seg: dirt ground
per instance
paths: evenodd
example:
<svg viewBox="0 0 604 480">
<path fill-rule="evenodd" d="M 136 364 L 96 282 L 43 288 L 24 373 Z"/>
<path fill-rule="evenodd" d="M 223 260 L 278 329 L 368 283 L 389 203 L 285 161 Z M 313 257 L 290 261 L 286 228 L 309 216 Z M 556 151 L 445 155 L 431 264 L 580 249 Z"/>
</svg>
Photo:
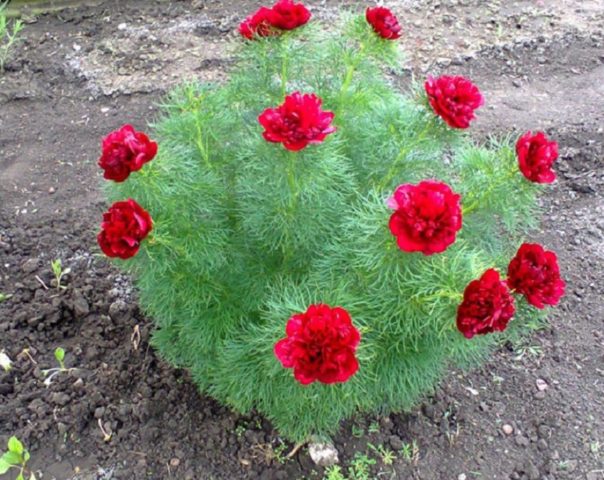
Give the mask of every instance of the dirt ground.
<svg viewBox="0 0 604 480">
<path fill-rule="evenodd" d="M 313 464 L 304 448 L 289 461 L 284 456 L 290 449 L 267 421 L 253 413 L 242 417 L 198 394 L 187 373 L 161 362 L 147 343 L 153 324 L 139 312 L 131 283 L 100 256 L 94 237 L 104 205 L 100 191 L 100 172 L 96 166 L 101 136 L 129 121 L 141 129 L 154 118 L 161 97 L 171 86 L 188 79 L 221 79 L 227 74 L 237 23 L 261 3 L 249 0 L 134 1 L 96 1 L 92 5 L 41 16 L 25 15 L 24 41 L 0 78 L 0 292 L 13 296 L 0 304 L 0 346 L 16 363 L 9 373 L 0 372 L 0 445 L 14 433 L 30 447 L 32 463 L 42 479 L 322 479 L 325 472 Z M 462 73 L 477 82 L 488 101 L 474 129 L 477 137 L 514 130 L 544 129 L 560 142 L 559 180 L 544 198 L 543 226 L 533 237 L 558 252 L 568 287 L 562 306 L 551 314 L 550 326 L 519 345 L 502 349 L 485 366 L 470 372 L 453 371 L 436 392 L 410 413 L 375 418 L 359 417 L 345 423 L 335 440 L 343 472 L 349 479 L 508 480 L 604 479 L 604 106 L 604 5 L 601 0 L 390 0 L 404 28 L 402 44 L 409 56 L 405 75 L 397 80 L 403 89 L 412 77 L 423 78 L 426 73 Z M 332 19 L 343 6 L 361 11 L 366 1 L 307 0 L 317 18 Z M 77 369 L 57 376 L 48 388 L 41 370 L 55 366 L 53 351 L 58 345 L 67 349 L 67 366 Z M 51 260 L 59 257 L 71 271 L 61 292 L 52 286 Z M 361 477 L 355 465 L 372 463 L 369 476 Z M 390 448 L 397 458 L 392 462 L 382 453 Z"/>
</svg>

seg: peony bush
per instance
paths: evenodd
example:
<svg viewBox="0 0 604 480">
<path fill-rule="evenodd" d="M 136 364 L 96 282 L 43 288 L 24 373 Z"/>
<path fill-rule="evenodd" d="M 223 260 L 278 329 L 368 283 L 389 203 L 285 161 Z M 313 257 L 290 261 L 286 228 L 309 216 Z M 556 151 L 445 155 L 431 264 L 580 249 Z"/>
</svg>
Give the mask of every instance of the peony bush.
<svg viewBox="0 0 604 480">
<path fill-rule="evenodd" d="M 166 359 L 189 370 L 201 390 L 239 411 L 258 410 L 270 418 L 285 437 L 297 442 L 336 431 L 342 419 L 359 412 L 387 412 L 408 409 L 454 366 L 474 366 L 496 346 L 538 326 L 546 306 L 556 306 L 565 289 L 554 253 L 524 239 L 539 220 L 537 197 L 544 185 L 555 180 L 556 143 L 539 132 L 475 143 L 467 132 L 485 100 L 477 85 L 462 76 L 431 77 L 402 94 L 390 80 L 401 64 L 397 39 L 405 33 L 395 15 L 385 7 L 368 8 L 362 15 L 347 16 L 338 24 L 323 25 L 313 20 L 307 7 L 291 0 L 279 0 L 273 7 L 263 7 L 242 21 L 236 48 L 237 61 L 227 82 L 219 84 L 187 84 L 173 91 L 164 102 L 162 116 L 148 135 L 127 124 L 104 138 L 100 161 L 111 206 L 103 217 L 98 240 L 102 251 L 134 275 L 144 309 L 156 324 L 152 343 Z"/>
</svg>

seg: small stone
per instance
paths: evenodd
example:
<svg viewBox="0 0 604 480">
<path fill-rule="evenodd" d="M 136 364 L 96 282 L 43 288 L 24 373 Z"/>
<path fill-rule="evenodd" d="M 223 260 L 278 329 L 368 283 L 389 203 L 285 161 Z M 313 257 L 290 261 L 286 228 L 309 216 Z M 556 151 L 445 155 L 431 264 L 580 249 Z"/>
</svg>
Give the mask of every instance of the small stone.
<svg viewBox="0 0 604 480">
<path fill-rule="evenodd" d="M 502 426 L 502 430 L 505 435 L 511 435 L 513 432 L 514 430 L 511 424 L 505 424 Z"/>
<path fill-rule="evenodd" d="M 117 30 L 125 30 L 127 27 L 127 23 L 120 23 L 117 28 L 119 29 Z"/>
<path fill-rule="evenodd" d="M 62 406 L 65 406 L 70 401 L 70 397 L 67 393 L 56 392 L 51 395 L 50 399 L 51 403 Z"/>
<path fill-rule="evenodd" d="M 28 260 L 22 265 L 22 269 L 24 273 L 28 273 L 28 274 L 32 273 L 38 269 L 40 264 L 39 260 L 37 258 L 33 258 Z"/>
<path fill-rule="evenodd" d="M 94 415 L 95 419 L 98 419 L 102 418 L 105 412 L 105 408 L 103 407 L 99 407 L 95 409 Z"/>
<path fill-rule="evenodd" d="M 527 447 L 529 444 L 530 443 L 528 438 L 520 435 L 516 437 L 515 441 L 517 445 L 523 447 Z"/>
<path fill-rule="evenodd" d="M 540 378 L 537 378 L 536 383 L 537 389 L 540 391 L 545 391 L 549 387 L 546 381 Z"/>
<path fill-rule="evenodd" d="M 174 468 L 178 467 L 180 464 L 180 459 L 175 457 L 170 460 L 170 466 Z"/>
<path fill-rule="evenodd" d="M 540 400 L 541 400 L 545 399 L 546 393 L 545 395 L 545 391 L 539 391 L 535 393 L 534 398 Z"/>
<path fill-rule="evenodd" d="M 48 193 L 52 195 L 53 194 L 57 191 L 56 190 L 55 188 L 51 186 L 50 188 L 49 186 Z"/>
<path fill-rule="evenodd" d="M 529 480 L 539 480 L 540 476 L 539 470 L 538 469 L 531 460 L 526 460 L 524 467 L 524 471 Z"/>
<path fill-rule="evenodd" d="M 467 478 L 466 474 L 464 473 L 458 475 L 457 480 L 466 480 Z"/>
<path fill-rule="evenodd" d="M 389 438 L 389 443 L 392 449 L 396 451 L 402 450 L 404 446 L 404 442 L 396 435 L 391 435 Z"/>
<path fill-rule="evenodd" d="M 537 443 L 539 450 L 545 451 L 548 449 L 548 445 L 545 439 L 539 439 Z"/>
<path fill-rule="evenodd" d="M 73 304 L 74 312 L 77 318 L 82 318 L 89 314 L 90 308 L 88 302 L 80 292 L 76 292 L 74 296 Z"/>
<path fill-rule="evenodd" d="M 319 466 L 323 467 L 327 467 L 332 466 L 339 463 L 339 458 L 338 453 L 333 444 L 329 443 L 310 443 L 308 448 L 310 456 L 314 463 Z"/>
</svg>

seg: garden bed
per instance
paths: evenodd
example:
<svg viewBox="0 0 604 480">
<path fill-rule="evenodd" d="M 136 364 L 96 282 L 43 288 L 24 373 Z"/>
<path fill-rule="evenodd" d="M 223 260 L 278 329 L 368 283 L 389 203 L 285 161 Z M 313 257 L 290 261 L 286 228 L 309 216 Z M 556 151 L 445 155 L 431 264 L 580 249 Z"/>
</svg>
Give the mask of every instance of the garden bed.
<svg viewBox="0 0 604 480">
<path fill-rule="evenodd" d="M 13 296 L 0 304 L 0 345 L 16 363 L 10 374 L 0 373 L 0 441 L 14 434 L 30 447 L 33 465 L 49 478 L 203 479 L 208 478 L 322 478 L 323 471 L 313 465 L 303 448 L 291 461 L 284 458 L 292 446 L 283 444 L 270 424 L 257 415 L 239 416 L 198 394 L 187 374 L 160 361 L 148 344 L 151 322 L 139 313 L 131 283 L 100 256 L 94 238 L 103 208 L 96 164 L 101 136 L 134 118 L 139 128 L 154 117 L 155 104 L 169 87 L 187 78 L 221 79 L 229 65 L 227 43 L 239 20 L 259 2 L 130 2 L 78 8 L 28 20 L 24 41 L 0 82 L 0 292 Z M 559 181 L 546 199 L 543 226 L 534 238 L 558 252 L 568 287 L 562 306 L 549 320 L 552 327 L 533 336 L 520 346 L 501 349 L 487 365 L 472 372 L 452 372 L 436 393 L 408 414 L 356 419 L 345 425 L 335 439 L 345 475 L 367 463 L 374 477 L 384 471 L 387 478 L 602 479 L 604 466 L 603 288 L 604 226 L 603 116 L 604 108 L 604 9 L 595 2 L 574 2 L 576 8 L 565 9 L 555 1 L 546 12 L 527 1 L 508 2 L 504 7 L 488 10 L 478 2 L 413 2 L 392 2 L 407 32 L 402 41 L 410 55 L 408 72 L 463 73 L 479 84 L 493 110 L 484 109 L 477 124 L 480 135 L 510 127 L 546 129 L 560 144 Z M 78 369 L 58 376 L 47 389 L 41 370 L 54 366 L 53 350 L 60 345 L 67 350 L 67 366 Z M 71 269 L 64 292 L 53 287 L 50 262 L 59 257 Z M 328 18 L 336 13 L 335 1 L 317 6 L 317 14 Z M 384 448 L 396 453 L 393 465 L 385 461 Z M 397 80 L 405 87 L 409 75 Z"/>
</svg>

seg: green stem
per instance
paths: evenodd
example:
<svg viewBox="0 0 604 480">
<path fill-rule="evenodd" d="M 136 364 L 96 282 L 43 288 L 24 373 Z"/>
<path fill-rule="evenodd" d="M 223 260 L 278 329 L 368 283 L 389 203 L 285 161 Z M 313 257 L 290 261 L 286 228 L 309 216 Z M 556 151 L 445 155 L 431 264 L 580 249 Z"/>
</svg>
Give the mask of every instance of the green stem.
<svg viewBox="0 0 604 480">
<path fill-rule="evenodd" d="M 286 40 L 282 40 L 281 49 L 282 56 L 281 71 L 281 91 L 283 99 L 287 94 L 287 86 L 288 64 L 288 58 L 287 45 Z"/>
<path fill-rule="evenodd" d="M 346 74 L 339 93 L 338 106 L 335 117 L 337 118 L 341 112 L 345 97 L 352 83 L 355 71 L 363 59 L 364 57 L 364 45 L 362 42 L 356 55 L 352 57 L 351 61 L 347 67 Z"/>
<path fill-rule="evenodd" d="M 426 136 L 431 129 L 434 123 L 432 117 L 425 125 L 414 141 L 413 141 L 401 149 L 399 153 L 391 165 L 386 175 L 380 185 L 381 188 L 386 188 L 394 177 L 395 174 L 400 162 L 404 160 L 410 152 L 418 146 L 424 141 Z"/>
<path fill-rule="evenodd" d="M 490 196 L 497 188 L 506 183 L 518 173 L 517 169 L 514 164 L 514 168 L 510 170 L 497 181 L 490 185 L 488 189 L 468 206 L 462 209 L 462 213 L 464 216 L 476 210 L 482 201 Z"/>
</svg>

